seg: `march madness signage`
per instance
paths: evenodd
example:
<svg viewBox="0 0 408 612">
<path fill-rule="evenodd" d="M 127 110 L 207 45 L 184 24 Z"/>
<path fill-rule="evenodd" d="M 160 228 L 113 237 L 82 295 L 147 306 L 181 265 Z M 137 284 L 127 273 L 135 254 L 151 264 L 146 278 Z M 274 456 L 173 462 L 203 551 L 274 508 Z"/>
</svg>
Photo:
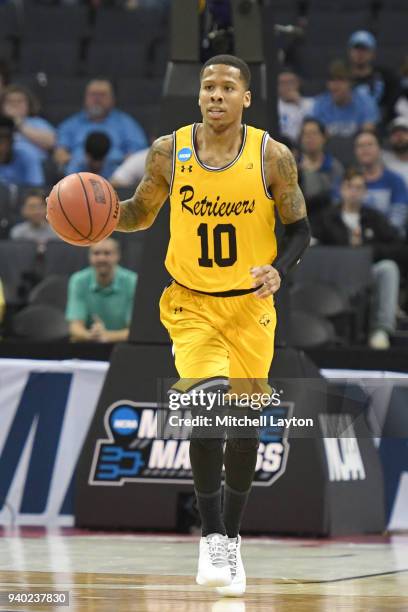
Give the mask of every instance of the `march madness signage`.
<svg viewBox="0 0 408 612">
<path fill-rule="evenodd" d="M 107 436 L 96 441 L 88 482 L 92 486 L 122 486 L 125 482 L 176 483 L 188 484 L 193 482 L 189 453 L 189 439 L 158 439 L 157 433 L 160 408 L 157 403 L 135 402 L 128 400 L 120 400 L 108 407 L 104 416 L 104 428 Z M 269 486 L 285 472 L 290 447 L 288 439 L 293 418 L 294 406 L 292 402 L 281 402 L 276 406 L 268 407 L 262 411 L 262 425 L 260 429 L 260 439 L 254 484 L 260 486 Z"/>
<path fill-rule="evenodd" d="M 71 361 L 59 362 L 32 360 L 1 359 L 0 367 L 0 525 L 69 526 L 73 524 L 73 484 L 76 466 L 88 429 L 92 420 L 107 368 L 107 364 Z"/>
</svg>

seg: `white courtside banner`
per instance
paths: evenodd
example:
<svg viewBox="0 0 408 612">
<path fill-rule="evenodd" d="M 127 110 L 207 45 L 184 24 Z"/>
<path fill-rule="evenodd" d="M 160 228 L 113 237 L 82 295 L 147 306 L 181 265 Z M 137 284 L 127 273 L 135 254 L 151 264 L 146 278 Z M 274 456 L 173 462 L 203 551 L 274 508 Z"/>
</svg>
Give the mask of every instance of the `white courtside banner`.
<svg viewBox="0 0 408 612">
<path fill-rule="evenodd" d="M 0 525 L 25 525 L 68 526 L 73 524 L 72 491 L 73 476 L 83 443 L 95 410 L 108 366 L 106 362 L 70 361 L 47 361 L 0 359 Z"/>
<path fill-rule="evenodd" d="M 72 483 L 78 459 L 95 410 L 109 364 L 104 362 L 78 361 L 53 361 L 0 359 L 0 525 L 69 526 L 74 524 Z M 404 459 L 401 455 L 399 483 L 392 500 L 388 529 L 408 529 L 408 466 L 402 469 Z M 322 370 L 322 374 L 329 379 L 376 379 L 379 385 L 387 379 L 398 379 L 399 384 L 408 384 L 408 375 L 384 372 L 332 370 Z M 386 412 L 388 404 L 385 397 L 379 396 L 382 411 Z"/>
</svg>

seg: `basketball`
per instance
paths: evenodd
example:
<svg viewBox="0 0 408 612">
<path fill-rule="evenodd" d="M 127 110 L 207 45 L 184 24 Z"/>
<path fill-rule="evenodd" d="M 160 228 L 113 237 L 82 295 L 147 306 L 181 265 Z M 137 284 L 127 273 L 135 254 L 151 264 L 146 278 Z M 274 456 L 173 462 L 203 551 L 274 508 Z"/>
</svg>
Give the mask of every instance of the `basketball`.
<svg viewBox="0 0 408 612">
<path fill-rule="evenodd" d="M 99 242 L 110 235 L 116 228 L 119 218 L 119 200 L 117 194 L 107 180 L 96 174 L 84 172 L 67 175 L 54 186 L 48 198 L 48 206 L 47 217 L 51 226 L 61 239 L 69 243 L 80 246 L 87 246 L 93 243 Z"/>
</svg>

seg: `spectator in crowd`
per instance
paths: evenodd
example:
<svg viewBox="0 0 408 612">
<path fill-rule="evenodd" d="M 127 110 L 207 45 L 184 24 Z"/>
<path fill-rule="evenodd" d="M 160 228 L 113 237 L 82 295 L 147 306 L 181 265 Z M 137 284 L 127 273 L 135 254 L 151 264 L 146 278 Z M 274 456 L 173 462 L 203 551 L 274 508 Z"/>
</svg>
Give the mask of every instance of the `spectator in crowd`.
<svg viewBox="0 0 408 612">
<path fill-rule="evenodd" d="M 39 105 L 36 99 L 28 89 L 20 85 L 12 84 L 7 87 L 3 94 L 1 108 L 1 112 L 13 120 L 15 127 L 15 134 L 14 139 L 16 148 L 26 151 L 35 160 L 44 161 L 48 154 L 54 147 L 56 138 L 53 126 L 47 121 L 38 115 L 39 109 Z"/>
<path fill-rule="evenodd" d="M 131 155 L 118 167 L 110 178 L 111 184 L 115 187 L 135 187 L 140 181 L 144 175 L 145 163 L 149 149 L 144 149 Z"/>
<path fill-rule="evenodd" d="M 363 205 L 366 193 L 366 187 L 363 173 L 350 168 L 346 173 L 341 185 L 341 204 L 334 207 L 323 214 L 320 219 L 319 226 L 314 229 L 314 235 L 322 244 L 357 247 L 363 245 L 369 245 L 373 247 L 374 259 L 378 261 L 372 265 L 372 292 L 370 308 L 370 324 L 369 345 L 376 349 L 387 349 L 390 345 L 390 336 L 395 330 L 398 304 L 400 275 L 398 265 L 390 259 L 381 259 L 384 245 L 394 245 L 400 242 L 398 231 L 393 227 L 382 213 Z"/>
<path fill-rule="evenodd" d="M 408 192 L 404 180 L 400 175 L 384 167 L 378 138 L 373 132 L 360 132 L 355 139 L 355 156 L 358 163 L 363 172 L 367 188 L 365 204 L 374 208 L 385 215 L 388 219 L 403 235 L 405 232 L 408 215 Z"/>
<path fill-rule="evenodd" d="M 145 134 L 140 125 L 129 115 L 115 108 L 115 101 L 113 89 L 111 82 L 105 79 L 95 79 L 90 81 L 86 87 L 83 110 L 64 120 L 58 128 L 57 147 L 55 153 L 55 161 L 60 167 L 64 167 L 66 175 L 72 173 L 78 165 L 85 163 L 85 141 L 90 132 L 100 131 L 108 135 L 111 141 L 111 146 L 106 161 L 116 167 L 123 161 L 126 156 L 148 146 Z"/>
<path fill-rule="evenodd" d="M 45 193 L 39 189 L 31 189 L 26 193 L 22 208 L 22 215 L 25 221 L 16 225 L 11 229 L 10 236 L 13 239 L 34 241 L 41 249 L 50 240 L 56 240 L 58 237 L 47 222 L 46 215 L 47 209 L 46 204 Z"/>
<path fill-rule="evenodd" d="M 83 160 L 79 161 L 77 165 L 73 165 L 72 170 L 74 172 L 90 172 L 101 175 L 108 179 L 111 175 L 115 167 L 111 159 L 109 161 L 109 152 L 111 145 L 111 141 L 108 135 L 103 132 L 97 132 L 96 131 L 88 134 L 84 145 L 85 153 Z"/>
<path fill-rule="evenodd" d="M 313 227 L 313 218 L 331 205 L 338 195 L 338 191 L 344 170 L 342 164 L 329 153 L 325 152 L 325 146 L 327 138 L 324 125 L 318 119 L 308 118 L 303 121 L 300 137 L 301 153 L 299 161 L 301 187 L 307 201 L 309 218 Z"/>
<path fill-rule="evenodd" d="M 40 186 L 44 184 L 44 176 L 40 160 L 32 159 L 32 156 L 25 151 L 16 147 L 14 140 L 14 134 L 15 128 L 13 119 L 0 114 L 0 180 L 8 184 L 35 186 Z"/>
<path fill-rule="evenodd" d="M 283 68 L 278 77 L 278 110 L 280 129 L 280 134 L 289 138 L 295 142 L 298 140 L 304 118 L 309 115 L 313 105 L 313 99 L 304 97 L 300 94 L 300 80 L 297 74 L 289 68 Z"/>
<path fill-rule="evenodd" d="M 329 136 L 352 137 L 361 129 L 372 130 L 379 120 L 379 110 L 377 104 L 370 95 L 352 89 L 351 73 L 347 66 L 341 61 L 335 61 L 330 65 L 327 86 L 328 92 L 318 95 L 315 99 L 311 114 L 325 125 L 327 132 Z"/>
<path fill-rule="evenodd" d="M 394 107 L 394 112 L 397 116 L 401 116 L 408 119 L 408 56 L 406 56 L 404 60 L 400 69 L 400 78 L 397 95 Z"/>
<path fill-rule="evenodd" d="M 397 173 L 403 177 L 408 189 L 408 116 L 395 118 L 390 124 L 388 128 L 390 150 L 383 151 L 383 160 L 386 167 L 391 170 Z"/>
<path fill-rule="evenodd" d="M 392 115 L 398 84 L 398 80 L 395 74 L 390 70 L 386 68 L 378 66 L 375 62 L 376 50 L 376 40 L 373 34 L 367 31 L 361 30 L 353 33 L 349 39 L 348 48 L 348 55 L 349 63 L 353 84 L 355 90 L 370 95 L 381 110 L 383 120 L 387 122 Z"/>
<path fill-rule="evenodd" d="M 91 246 L 89 250 L 90 267 L 73 274 L 69 281 L 66 317 L 70 324 L 70 333 L 72 341 L 116 342 L 127 340 L 128 336 L 135 290 L 137 282 L 137 274 L 118 265 L 120 258 L 120 252 L 119 245 L 116 240 L 109 238 Z"/>
</svg>

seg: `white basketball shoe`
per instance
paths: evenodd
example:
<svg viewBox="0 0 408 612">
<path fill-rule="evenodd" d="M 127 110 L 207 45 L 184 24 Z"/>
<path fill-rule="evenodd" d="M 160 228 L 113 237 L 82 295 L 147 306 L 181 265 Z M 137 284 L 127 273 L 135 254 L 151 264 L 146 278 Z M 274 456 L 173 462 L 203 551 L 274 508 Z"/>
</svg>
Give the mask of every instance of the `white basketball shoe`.
<svg viewBox="0 0 408 612">
<path fill-rule="evenodd" d="M 228 537 L 218 533 L 213 533 L 200 539 L 198 570 L 196 578 L 197 584 L 202 585 L 216 587 L 228 585 L 231 583 L 231 575 L 230 566 L 227 555 L 227 551 Z"/>
<path fill-rule="evenodd" d="M 244 594 L 246 589 L 246 576 L 244 567 L 242 561 L 240 549 L 241 547 L 241 538 L 239 535 L 235 538 L 228 538 L 227 549 L 228 562 L 229 562 L 232 580 L 229 585 L 216 588 L 217 593 L 221 595 L 233 597 L 238 597 Z"/>
</svg>

